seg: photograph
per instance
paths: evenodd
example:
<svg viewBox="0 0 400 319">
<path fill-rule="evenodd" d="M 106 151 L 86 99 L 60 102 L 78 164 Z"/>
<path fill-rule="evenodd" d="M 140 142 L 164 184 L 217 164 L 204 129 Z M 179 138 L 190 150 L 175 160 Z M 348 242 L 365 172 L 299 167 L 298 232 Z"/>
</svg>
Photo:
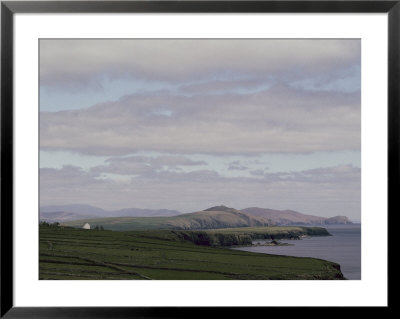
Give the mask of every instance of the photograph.
<svg viewBox="0 0 400 319">
<path fill-rule="evenodd" d="M 39 256 L 38 277 L 40 281 L 67 280 L 361 280 L 361 52 L 362 38 L 240 38 L 38 38 L 39 111 L 39 185 L 38 202 Z"/>
</svg>

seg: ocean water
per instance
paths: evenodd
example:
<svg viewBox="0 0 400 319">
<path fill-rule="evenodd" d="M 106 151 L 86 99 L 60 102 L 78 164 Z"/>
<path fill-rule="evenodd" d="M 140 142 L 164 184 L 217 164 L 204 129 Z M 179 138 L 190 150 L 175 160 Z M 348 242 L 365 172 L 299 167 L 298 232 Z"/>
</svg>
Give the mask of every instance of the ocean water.
<svg viewBox="0 0 400 319">
<path fill-rule="evenodd" d="M 292 244 L 292 246 L 257 246 L 234 248 L 236 249 L 260 253 L 304 257 L 312 257 L 332 261 L 340 264 L 342 272 L 346 279 L 353 280 L 361 280 L 361 225 L 356 224 L 354 225 L 341 225 L 323 226 L 334 236 L 313 237 L 300 240 L 278 240 L 281 242 Z M 254 243 L 263 242 L 262 240 L 255 240 Z"/>
</svg>

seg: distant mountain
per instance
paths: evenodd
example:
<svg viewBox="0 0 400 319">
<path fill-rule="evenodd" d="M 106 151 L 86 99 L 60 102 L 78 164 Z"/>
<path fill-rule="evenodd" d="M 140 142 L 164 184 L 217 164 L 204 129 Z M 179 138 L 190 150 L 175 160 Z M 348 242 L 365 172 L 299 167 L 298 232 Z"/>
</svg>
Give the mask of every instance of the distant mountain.
<svg viewBox="0 0 400 319">
<path fill-rule="evenodd" d="M 336 216 L 334 217 L 333 217 L 325 219 L 324 223 L 328 225 L 329 224 L 352 224 L 352 222 L 345 216 Z"/>
<path fill-rule="evenodd" d="M 40 209 L 40 213 L 61 212 L 68 212 L 86 215 L 93 216 L 103 216 L 110 212 L 94 206 L 81 204 L 70 204 L 68 205 L 55 205 L 41 206 Z"/>
<path fill-rule="evenodd" d="M 182 214 L 181 212 L 175 210 L 161 209 L 157 210 L 153 209 L 149 209 L 129 208 L 125 208 L 127 209 L 123 209 L 117 210 L 112 212 L 114 216 L 129 217 L 127 216 L 136 217 L 153 217 L 170 216 L 174 216 Z"/>
<path fill-rule="evenodd" d="M 274 225 L 316 225 L 347 224 L 351 224 L 350 220 L 344 216 L 337 216 L 329 218 L 303 214 L 295 211 L 289 210 L 276 210 L 263 208 L 253 207 L 248 208 L 240 210 L 252 216 L 263 217 L 270 220 Z"/>
<path fill-rule="evenodd" d="M 174 216 L 168 217 L 124 217 L 89 219 L 66 222 L 62 224 L 68 226 L 79 227 L 86 222 L 93 226 L 102 226 L 106 229 L 117 230 L 158 229 L 184 229 L 188 230 L 195 229 L 207 229 L 230 228 L 256 226 L 267 226 L 271 223 L 266 218 L 262 217 L 253 216 L 238 210 L 224 206 L 217 206 L 202 211 Z"/>
<path fill-rule="evenodd" d="M 73 204 L 69 205 L 58 205 L 40 206 L 40 220 L 50 222 L 62 222 L 82 219 L 112 217 L 145 217 L 168 216 L 175 216 L 181 214 L 180 212 L 175 210 L 159 209 L 160 210 L 152 209 L 129 208 L 117 210 L 106 210 L 90 205 Z"/>
<path fill-rule="evenodd" d="M 93 218 L 93 216 L 81 214 L 74 213 L 72 212 L 67 212 L 60 211 L 56 212 L 41 212 L 40 215 L 40 220 L 52 223 L 57 222 L 63 222 L 88 218 Z"/>
<path fill-rule="evenodd" d="M 112 229 L 119 229 L 122 227 L 125 229 L 171 228 L 178 229 L 204 229 L 274 225 L 318 225 L 351 224 L 348 218 L 344 216 L 337 216 L 329 218 L 304 214 L 290 210 L 277 210 L 254 207 L 239 210 L 225 206 L 216 206 L 197 212 L 182 215 L 179 211 L 163 209 L 147 209 L 131 208 L 109 211 L 96 207 L 88 205 L 81 205 L 75 204 L 70 205 L 44 206 L 40 208 L 40 220 L 51 222 L 59 222 L 66 223 L 71 221 L 71 226 L 77 224 L 72 221 L 85 221 L 105 226 L 109 224 L 113 224 Z M 126 223 L 121 227 L 120 223 Z"/>
</svg>

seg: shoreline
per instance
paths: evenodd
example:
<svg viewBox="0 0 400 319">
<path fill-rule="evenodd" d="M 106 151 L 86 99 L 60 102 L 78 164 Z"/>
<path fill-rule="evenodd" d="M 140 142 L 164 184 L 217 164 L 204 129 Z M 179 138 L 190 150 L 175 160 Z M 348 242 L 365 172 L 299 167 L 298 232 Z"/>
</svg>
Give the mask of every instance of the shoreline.
<svg viewBox="0 0 400 319">
<path fill-rule="evenodd" d="M 295 246 L 275 246 L 275 248 L 269 248 L 269 246 L 255 245 L 241 246 L 232 247 L 233 250 L 238 250 L 263 254 L 296 257 L 308 257 L 331 261 L 340 265 L 344 277 L 349 280 L 361 280 L 362 276 L 361 261 L 361 252 L 360 248 L 361 242 L 361 224 L 354 224 L 350 225 L 331 225 L 327 230 L 332 233 L 333 237 L 313 237 L 308 240 L 297 242 L 291 242 L 284 240 L 286 242 L 293 243 Z"/>
</svg>

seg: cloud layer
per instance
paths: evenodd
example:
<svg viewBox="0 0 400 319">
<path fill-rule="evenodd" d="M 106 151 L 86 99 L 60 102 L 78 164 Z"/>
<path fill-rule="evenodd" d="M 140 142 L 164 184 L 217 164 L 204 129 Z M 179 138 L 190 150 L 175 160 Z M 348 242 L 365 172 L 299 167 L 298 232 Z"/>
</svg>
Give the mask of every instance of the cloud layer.
<svg viewBox="0 0 400 319">
<path fill-rule="evenodd" d="M 100 104 L 87 109 L 47 113 L 41 113 L 40 118 L 41 139 L 40 144 L 42 150 L 65 150 L 97 155 L 123 155 L 143 150 L 184 153 L 243 154 L 257 154 L 269 152 L 304 152 L 350 150 L 360 150 L 360 93 L 317 92 L 311 95 L 300 90 L 283 86 L 278 86 L 261 92 L 245 94 L 202 95 L 187 97 L 162 93 L 155 95 L 138 95 L 126 96 L 117 101 Z"/>
<path fill-rule="evenodd" d="M 252 77 L 270 75 L 276 75 L 288 77 L 308 77 L 324 74 L 329 74 L 338 69 L 344 69 L 359 63 L 360 51 L 360 41 L 351 40 L 291 39 L 250 39 L 246 40 L 224 39 L 181 39 L 91 40 L 61 40 L 40 40 L 40 72 L 42 85 L 57 86 L 78 90 L 84 86 L 101 87 L 99 79 L 103 77 L 117 78 L 126 77 L 139 78 L 145 80 L 170 81 L 197 81 L 212 76 L 216 79 L 223 78 Z"/>
<path fill-rule="evenodd" d="M 67 154 L 60 163 L 60 156 L 47 156 L 58 162 L 40 169 L 40 200 L 42 205 L 78 203 L 92 204 L 111 209 L 129 207 L 174 209 L 189 212 L 221 204 L 239 208 L 254 206 L 296 210 L 321 216 L 346 215 L 359 219 L 361 170 L 354 164 L 361 149 L 361 40 L 332 39 L 128 39 L 124 40 L 40 40 L 40 69 L 41 103 L 45 106 L 40 114 L 40 148 L 43 154 Z M 279 155 L 282 164 L 267 159 L 270 154 Z"/>
</svg>

